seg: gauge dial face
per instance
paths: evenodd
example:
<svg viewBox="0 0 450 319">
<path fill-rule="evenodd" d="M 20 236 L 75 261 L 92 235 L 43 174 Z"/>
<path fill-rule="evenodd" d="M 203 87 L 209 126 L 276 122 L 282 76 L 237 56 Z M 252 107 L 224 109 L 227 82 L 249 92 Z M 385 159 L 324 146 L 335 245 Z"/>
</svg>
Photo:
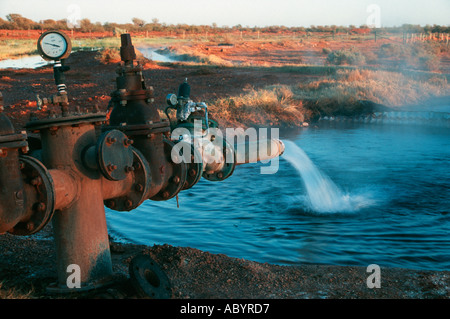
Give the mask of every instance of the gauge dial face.
<svg viewBox="0 0 450 319">
<path fill-rule="evenodd" d="M 57 60 L 65 55 L 69 49 L 69 44 L 67 39 L 61 33 L 57 32 L 49 32 L 42 35 L 38 42 L 38 46 L 43 56 L 50 59 Z"/>
<path fill-rule="evenodd" d="M 174 94 L 169 94 L 166 98 L 166 100 L 168 104 L 168 105 L 172 106 L 176 106 L 178 104 L 178 100 L 176 95 Z"/>
</svg>

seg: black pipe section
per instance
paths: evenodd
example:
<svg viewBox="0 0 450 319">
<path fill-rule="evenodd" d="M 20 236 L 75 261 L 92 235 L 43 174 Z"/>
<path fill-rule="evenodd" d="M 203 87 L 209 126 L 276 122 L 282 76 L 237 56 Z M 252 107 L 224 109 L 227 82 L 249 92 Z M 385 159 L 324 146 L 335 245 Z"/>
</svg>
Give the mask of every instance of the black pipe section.
<svg viewBox="0 0 450 319">
<path fill-rule="evenodd" d="M 3 112 L 3 98 L 0 92 L 0 204 L 0 234 L 10 230 L 24 218 L 26 214 L 25 203 L 25 198 L 24 185 L 20 168 L 19 157 L 19 149 L 26 146 L 26 138 L 21 134 L 15 134 L 15 129 L 8 117 Z"/>
<path fill-rule="evenodd" d="M 122 131 L 134 141 L 133 147 L 137 148 L 144 156 L 151 165 L 151 184 L 148 190 L 147 198 L 152 199 L 157 195 L 161 197 L 156 200 L 163 199 L 168 199 L 176 195 L 174 191 L 165 194 L 164 188 L 168 186 L 169 180 L 173 174 L 170 159 L 167 155 L 167 147 L 164 135 L 170 133 L 170 124 L 166 121 L 162 121 L 156 107 L 152 105 L 153 101 L 153 87 L 146 88 L 142 66 L 135 61 L 136 57 L 135 51 L 129 34 L 122 34 L 120 52 L 122 61 L 117 71 L 118 75 L 116 81 L 117 89 L 111 93 L 111 103 L 113 107 L 109 119 L 109 126 L 103 130 L 117 129 Z"/>
</svg>

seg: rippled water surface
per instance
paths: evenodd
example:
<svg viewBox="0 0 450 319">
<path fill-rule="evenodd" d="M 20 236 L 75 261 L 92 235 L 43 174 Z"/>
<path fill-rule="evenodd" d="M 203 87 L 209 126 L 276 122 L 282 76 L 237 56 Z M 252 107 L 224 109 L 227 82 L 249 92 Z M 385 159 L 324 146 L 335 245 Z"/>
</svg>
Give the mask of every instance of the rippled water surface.
<svg viewBox="0 0 450 319">
<path fill-rule="evenodd" d="M 177 246 L 188 246 L 211 252 L 262 262 L 281 264 L 325 264 L 366 266 L 374 263 L 383 266 L 419 269 L 450 270 L 450 128 L 445 126 L 378 124 L 338 124 L 327 122 L 298 132 L 283 133 L 280 137 L 286 141 L 286 151 L 279 163 L 278 173 L 271 175 L 260 175 L 261 163 L 238 166 L 231 177 L 223 182 L 210 182 L 203 179 L 191 189 L 180 193 L 178 209 L 175 199 L 164 202 L 147 201 L 133 212 L 107 211 L 108 226 L 112 235 L 132 242 L 149 245 L 166 243 Z M 348 208 L 319 210 L 312 206 L 305 182 L 300 175 L 299 167 L 305 161 L 292 165 L 292 156 L 298 155 L 296 147 L 301 149 L 314 166 L 336 187 L 340 196 L 351 204 Z"/>
</svg>

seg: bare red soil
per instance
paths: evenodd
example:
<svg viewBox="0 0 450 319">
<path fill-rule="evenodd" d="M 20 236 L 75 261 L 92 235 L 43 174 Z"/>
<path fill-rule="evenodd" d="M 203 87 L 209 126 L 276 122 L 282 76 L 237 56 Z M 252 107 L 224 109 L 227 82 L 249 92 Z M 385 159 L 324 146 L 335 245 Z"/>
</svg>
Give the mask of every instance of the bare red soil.
<svg viewBox="0 0 450 319">
<path fill-rule="evenodd" d="M 146 84 L 154 87 L 155 101 L 154 105 L 162 110 L 166 107 L 165 96 L 170 93 L 177 93 L 178 87 L 187 77 L 191 87 L 191 98 L 195 101 L 211 102 L 218 98 L 238 95 L 245 92 L 249 87 L 260 88 L 273 84 L 289 84 L 301 82 L 316 77 L 299 74 L 289 74 L 262 69 L 254 70 L 243 68 L 227 68 L 176 66 L 177 65 L 162 67 L 150 62 L 145 65 L 144 75 L 146 79 Z M 71 108 L 78 106 L 89 111 L 97 104 L 103 112 L 107 108 L 110 93 L 116 89 L 115 78 L 116 64 L 101 64 L 95 58 L 97 52 L 80 52 L 72 54 L 67 60 L 67 64 L 72 68 L 65 74 Z M 36 110 L 36 94 L 45 97 L 57 93 L 53 78 L 53 70 L 51 66 L 37 69 L 8 70 L 0 70 L 0 91 L 3 95 L 6 112 L 18 129 L 24 126 L 29 119 L 29 113 L 33 112 L 39 117 L 45 117 L 50 109 Z"/>
</svg>

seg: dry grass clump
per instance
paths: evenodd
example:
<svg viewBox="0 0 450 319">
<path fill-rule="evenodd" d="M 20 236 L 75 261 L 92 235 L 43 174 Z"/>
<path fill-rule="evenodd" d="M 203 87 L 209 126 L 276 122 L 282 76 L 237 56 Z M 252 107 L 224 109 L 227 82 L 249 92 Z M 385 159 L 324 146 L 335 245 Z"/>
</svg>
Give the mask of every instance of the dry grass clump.
<svg viewBox="0 0 450 319">
<path fill-rule="evenodd" d="M 210 111 L 213 117 L 222 124 L 228 126 L 240 126 L 244 125 L 249 126 L 284 126 L 291 127 L 300 125 L 304 121 L 306 111 L 303 107 L 302 102 L 294 98 L 294 95 L 288 86 L 274 86 L 264 89 L 250 89 L 245 93 L 235 97 L 223 98 L 215 101 L 210 107 Z"/>
<path fill-rule="evenodd" d="M 355 70 L 337 70 L 335 74 L 322 77 L 316 80 L 291 86 L 281 85 L 273 85 L 260 90 L 250 89 L 238 96 L 219 99 L 210 105 L 210 111 L 215 119 L 223 125 L 272 126 L 283 126 L 288 127 L 297 126 L 317 115 L 344 115 L 351 116 L 373 111 L 370 107 L 372 102 L 378 105 L 399 108 L 405 105 L 419 103 L 435 96 L 450 95 L 450 87 L 445 76 L 436 75 L 428 78 L 418 79 L 394 72 L 363 70 L 357 69 Z M 371 101 L 368 104 L 360 101 Z"/>
<path fill-rule="evenodd" d="M 96 58 L 100 63 L 105 64 L 115 64 L 120 62 L 121 60 L 120 54 L 120 50 L 116 48 L 104 48 L 97 53 Z M 153 65 L 156 63 L 149 59 L 144 56 L 139 50 L 135 49 L 137 61 L 142 65 L 147 66 Z"/>
<path fill-rule="evenodd" d="M 30 299 L 33 292 L 32 290 L 28 292 L 24 293 L 19 291 L 14 288 L 5 288 L 3 282 L 0 282 L 0 299 Z"/>
<path fill-rule="evenodd" d="M 383 44 L 377 53 L 379 58 L 384 59 L 389 59 L 395 61 L 394 66 L 401 68 L 408 68 L 421 70 L 438 71 L 440 68 L 440 54 L 448 51 L 447 46 L 437 43 L 422 43 L 407 44 L 391 43 Z"/>
<path fill-rule="evenodd" d="M 338 70 L 335 75 L 327 76 L 322 79 L 303 84 L 299 84 L 293 91 L 297 98 L 303 99 L 322 100 L 334 100 L 338 106 L 360 100 L 367 100 L 392 107 L 405 105 L 420 102 L 434 96 L 439 96 L 450 94 L 450 88 L 445 77 L 437 75 L 427 79 L 415 79 L 400 73 L 384 71 L 358 70 Z"/>
<path fill-rule="evenodd" d="M 364 55 L 356 49 L 353 48 L 349 50 L 335 50 L 328 54 L 327 59 L 327 63 L 334 65 L 360 65 L 365 64 L 366 60 Z"/>
</svg>

